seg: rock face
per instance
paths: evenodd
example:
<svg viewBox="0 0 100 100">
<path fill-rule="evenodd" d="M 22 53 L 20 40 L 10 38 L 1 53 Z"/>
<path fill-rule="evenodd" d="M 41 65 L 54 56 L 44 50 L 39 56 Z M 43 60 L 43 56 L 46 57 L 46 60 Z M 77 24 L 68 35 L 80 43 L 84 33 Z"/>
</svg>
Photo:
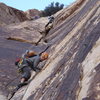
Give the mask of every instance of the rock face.
<svg viewBox="0 0 100 100">
<path fill-rule="evenodd" d="M 14 8 L 8 6 L 2 3 L 0 3 L 0 26 L 1 26 L 13 23 L 21 22 L 27 20 L 28 20 L 28 19 L 23 11 L 18 10 Z"/>
<path fill-rule="evenodd" d="M 33 44 L 37 43 L 41 38 L 42 36 L 40 33 L 40 31 L 43 31 L 46 23 L 48 22 L 48 19 L 46 18 L 40 18 L 40 19 L 33 21 L 26 21 L 19 23 L 7 25 L 8 26 L 2 27 L 2 29 L 3 31 L 9 33 L 6 37 L 7 38 L 11 40 L 15 40 L 13 39 L 20 41 Z"/>
<path fill-rule="evenodd" d="M 59 13 L 55 19 L 55 24 L 54 22 L 55 27 L 50 31 L 46 38 L 48 42 L 54 44 L 49 48 L 48 52 L 50 53 L 50 56 L 44 67 L 44 68 L 32 81 L 28 86 L 26 91 L 24 93 L 23 99 L 22 97 L 21 100 L 93 100 L 99 100 L 100 98 L 99 91 L 100 93 L 100 82 L 99 78 L 100 66 L 100 56 L 99 52 L 100 48 L 100 31 L 99 33 L 100 27 L 100 1 L 96 0 L 85 0 L 83 3 L 83 0 L 80 0 L 72 6 L 71 7 L 69 16 L 66 14 L 69 7 L 65 9 L 60 13 Z M 16 93 L 14 100 L 16 100 Z M 71 11 L 72 9 L 76 11 Z M 56 24 L 60 22 L 60 24 Z"/>
<path fill-rule="evenodd" d="M 61 11 L 55 15 L 54 27 L 51 29 L 49 33 L 45 38 L 48 44 L 52 44 L 51 45 L 47 51 L 49 54 L 49 58 L 46 63 L 41 72 L 37 73 L 37 75 L 34 71 L 33 74 L 32 81 L 26 86 L 21 89 L 16 93 L 12 99 L 13 100 L 100 100 L 100 52 L 100 1 L 98 0 L 78 0 L 77 2 L 66 8 Z"/>
</svg>

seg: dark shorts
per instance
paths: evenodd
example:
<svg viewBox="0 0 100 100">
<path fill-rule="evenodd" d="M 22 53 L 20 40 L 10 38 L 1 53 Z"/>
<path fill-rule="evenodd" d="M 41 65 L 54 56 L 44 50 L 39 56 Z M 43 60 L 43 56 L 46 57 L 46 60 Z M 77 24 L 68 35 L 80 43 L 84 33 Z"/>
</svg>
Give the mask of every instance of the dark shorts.
<svg viewBox="0 0 100 100">
<path fill-rule="evenodd" d="M 26 66 L 26 68 L 25 66 L 22 70 L 22 78 L 26 78 L 25 79 L 26 82 L 31 76 L 31 72 L 30 68 Z"/>
</svg>

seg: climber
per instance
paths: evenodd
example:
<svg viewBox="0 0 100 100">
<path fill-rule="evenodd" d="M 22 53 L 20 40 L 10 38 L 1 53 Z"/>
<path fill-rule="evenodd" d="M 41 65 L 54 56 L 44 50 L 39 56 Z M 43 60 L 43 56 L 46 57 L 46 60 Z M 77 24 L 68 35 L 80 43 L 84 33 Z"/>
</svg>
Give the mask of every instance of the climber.
<svg viewBox="0 0 100 100">
<path fill-rule="evenodd" d="M 49 26 L 48 25 L 54 21 L 54 17 L 52 16 L 51 16 L 47 19 L 49 19 L 49 21 L 45 26 L 45 28 Z"/>
<path fill-rule="evenodd" d="M 18 84 L 14 90 L 10 93 L 9 92 L 8 99 L 8 100 L 12 100 L 11 99 L 17 91 L 17 90 L 23 86 L 27 85 L 28 83 L 28 81 L 31 76 L 31 70 L 35 70 L 33 71 L 38 72 L 42 69 L 39 68 L 39 63 L 43 61 L 48 59 L 48 54 L 49 53 L 45 52 L 50 46 L 49 44 L 43 51 L 38 54 L 36 52 L 27 50 L 24 54 L 21 55 L 23 56 L 15 61 L 15 65 L 18 66 L 19 72 L 21 72 L 22 75 L 20 84 Z"/>
<path fill-rule="evenodd" d="M 47 19 L 49 20 L 47 24 L 45 26 L 45 30 L 41 31 L 38 31 L 42 34 L 42 38 L 40 39 L 43 39 L 44 42 L 46 42 L 45 38 L 46 36 L 49 32 L 53 26 L 54 17 L 52 16 L 51 16 Z"/>
<path fill-rule="evenodd" d="M 48 53 L 44 52 L 41 54 L 40 55 L 35 53 L 34 51 L 27 51 L 26 53 L 22 55 L 22 58 L 21 58 L 15 62 L 15 65 L 17 65 L 19 69 L 19 70 L 22 74 L 21 83 L 25 83 L 23 82 L 28 81 L 31 76 L 31 69 L 35 71 L 36 72 L 37 72 L 41 70 L 38 66 L 39 63 L 47 59 L 48 57 Z"/>
<path fill-rule="evenodd" d="M 51 16 L 47 19 L 49 19 L 49 21 L 45 26 L 45 37 L 47 35 L 50 30 L 53 26 L 54 17 L 52 16 Z"/>
</svg>

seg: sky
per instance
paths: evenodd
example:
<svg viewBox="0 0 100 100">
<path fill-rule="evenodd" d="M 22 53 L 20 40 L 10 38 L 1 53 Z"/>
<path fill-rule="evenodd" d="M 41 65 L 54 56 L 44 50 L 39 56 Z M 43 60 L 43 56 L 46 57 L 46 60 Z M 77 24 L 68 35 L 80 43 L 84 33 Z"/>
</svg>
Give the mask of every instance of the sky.
<svg viewBox="0 0 100 100">
<path fill-rule="evenodd" d="M 7 5 L 20 10 L 26 11 L 30 9 L 33 9 L 44 10 L 44 8 L 50 4 L 52 2 L 59 2 L 60 4 L 64 4 L 66 6 L 74 2 L 76 0 L 0 0 L 0 2 L 2 2 L 6 4 Z"/>
</svg>

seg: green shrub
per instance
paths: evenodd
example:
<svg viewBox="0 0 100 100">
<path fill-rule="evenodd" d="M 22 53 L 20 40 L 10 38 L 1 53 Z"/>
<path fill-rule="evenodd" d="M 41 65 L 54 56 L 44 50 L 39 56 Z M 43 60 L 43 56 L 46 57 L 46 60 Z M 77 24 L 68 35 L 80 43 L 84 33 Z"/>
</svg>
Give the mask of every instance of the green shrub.
<svg viewBox="0 0 100 100">
<path fill-rule="evenodd" d="M 43 12 L 42 10 L 41 16 L 45 16 L 43 17 L 47 16 L 51 16 L 51 15 L 56 13 L 58 11 L 62 9 L 63 9 L 64 5 L 65 4 L 60 4 L 59 2 L 53 3 L 55 2 L 51 2 L 51 4 L 46 7 L 45 8 Z"/>
</svg>

